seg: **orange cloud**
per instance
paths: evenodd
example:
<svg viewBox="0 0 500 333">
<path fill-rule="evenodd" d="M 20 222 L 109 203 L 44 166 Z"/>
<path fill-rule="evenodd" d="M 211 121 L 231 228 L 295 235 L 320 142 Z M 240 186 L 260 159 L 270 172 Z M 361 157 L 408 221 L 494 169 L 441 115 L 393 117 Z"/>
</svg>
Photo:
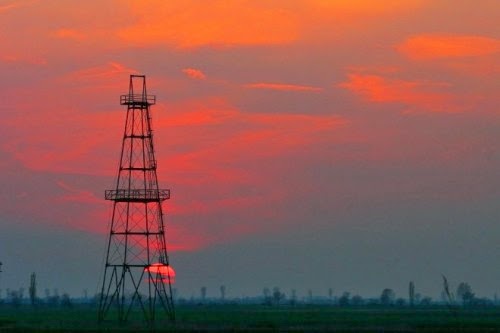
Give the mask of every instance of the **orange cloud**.
<svg viewBox="0 0 500 333">
<path fill-rule="evenodd" d="M 147 6 L 137 0 L 129 2 L 131 11 L 138 19 L 134 25 L 118 30 L 118 36 L 127 42 L 138 45 L 165 44 L 183 48 L 197 47 L 207 45 L 252 45 L 281 44 L 291 42 L 297 38 L 297 28 L 294 20 L 295 15 L 278 7 L 269 5 L 265 2 L 250 2 L 242 0 L 228 1 L 217 0 L 208 2 L 192 0 L 178 1 L 157 1 L 149 1 Z"/>
<path fill-rule="evenodd" d="M 253 83 L 251 84 L 247 84 L 244 86 L 248 88 L 261 89 L 265 89 L 283 91 L 291 91 L 318 92 L 323 90 L 322 88 L 310 86 L 298 85 L 289 84 L 273 83 Z"/>
<path fill-rule="evenodd" d="M 75 6 L 66 3 L 38 1 L 14 2 L 0 7 L 0 11 L 14 12 L 13 8 L 21 6 L 26 7 L 26 11 L 15 10 L 17 17 L 6 24 L 6 28 L 0 34 L 6 34 L 8 38 L 6 48 L 18 48 L 25 53 L 30 52 L 35 54 L 43 51 L 30 41 L 36 40 L 52 49 L 51 41 L 45 41 L 46 37 L 71 39 L 86 43 L 91 47 L 78 50 L 80 54 L 92 54 L 101 48 L 105 49 L 138 46 L 164 45 L 179 48 L 195 48 L 209 46 L 283 45 L 300 41 L 308 43 L 325 42 L 325 37 L 342 36 L 349 39 L 353 37 L 351 30 L 365 29 L 367 24 L 380 22 L 383 17 L 400 15 L 412 11 L 427 0 L 386 1 L 382 4 L 371 1 L 347 1 L 305 0 L 274 2 L 276 1 L 219 0 L 203 1 L 195 0 L 173 1 L 151 0 L 146 7 L 141 1 L 134 0 L 87 1 Z M 44 22 L 45 17 L 58 17 L 56 28 L 63 27 L 55 31 Z M 59 49 L 62 54 L 69 50 Z M 335 22 L 334 29 L 331 22 Z"/>
<path fill-rule="evenodd" d="M 193 79 L 201 80 L 205 80 L 206 79 L 206 75 L 200 70 L 192 68 L 186 68 L 181 71 L 184 73 L 189 77 Z"/>
<path fill-rule="evenodd" d="M 63 28 L 56 30 L 52 35 L 57 38 L 66 39 L 70 39 L 79 41 L 85 39 L 86 35 L 83 33 L 79 31 L 72 29 Z"/>
<path fill-rule="evenodd" d="M 411 10 L 422 6 L 427 1 L 423 0 L 407 0 L 403 1 L 397 0 L 384 0 L 383 2 L 379 2 L 370 0 L 352 0 L 348 1 L 340 0 L 309 0 L 308 3 L 313 6 L 323 11 L 325 11 L 329 14 L 334 14 L 348 16 L 347 13 L 366 16 L 379 16 L 383 14 L 405 11 Z"/>
<path fill-rule="evenodd" d="M 384 17 L 389 17 L 407 13 L 411 13 L 427 4 L 430 0 L 386 0 L 382 2 L 370 0 L 307 0 L 285 1 L 278 3 L 274 1 L 252 1 L 240 0 L 226 1 L 222 0 L 200 1 L 195 0 L 173 1 L 151 0 L 146 7 L 141 1 L 128 0 L 128 7 L 131 17 L 137 19 L 131 25 L 117 29 L 118 36 L 127 43 L 143 46 L 158 44 L 169 45 L 180 48 L 193 48 L 207 46 L 276 45 L 289 44 L 300 40 L 308 42 L 322 40 L 326 36 L 345 36 L 348 29 L 365 29 L 367 25 L 382 21 Z M 331 25 L 335 22 L 335 28 Z"/>
<path fill-rule="evenodd" d="M 376 102 L 387 102 L 400 103 L 416 107 L 420 110 L 436 112 L 455 112 L 463 110 L 457 103 L 453 95 L 445 92 L 437 92 L 434 90 L 448 85 L 441 83 L 415 81 L 410 81 L 395 79 L 389 79 L 377 75 L 349 74 L 347 82 L 343 82 L 339 86 L 352 91 L 369 101 Z"/>
<path fill-rule="evenodd" d="M 492 38 L 480 36 L 456 35 L 418 35 L 409 38 L 397 46 L 397 50 L 409 58 L 415 60 L 428 60 L 445 58 L 468 57 L 483 56 L 493 54 L 500 52 L 500 40 Z"/>
</svg>

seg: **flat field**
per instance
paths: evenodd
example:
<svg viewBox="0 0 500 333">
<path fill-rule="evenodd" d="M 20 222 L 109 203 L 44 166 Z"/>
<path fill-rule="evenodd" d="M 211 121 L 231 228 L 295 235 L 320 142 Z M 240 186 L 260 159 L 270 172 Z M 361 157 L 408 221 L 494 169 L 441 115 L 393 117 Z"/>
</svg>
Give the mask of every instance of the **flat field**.
<svg viewBox="0 0 500 333">
<path fill-rule="evenodd" d="M 500 332 L 500 307 L 495 307 L 480 309 L 457 309 L 453 311 L 443 307 L 419 308 L 406 308 L 354 307 L 342 308 L 331 306 L 293 306 L 235 305 L 207 305 L 177 306 L 176 311 L 176 322 L 173 324 L 158 317 L 155 325 L 151 327 L 139 318 L 140 313 L 134 313 L 126 323 L 115 323 L 112 312 L 107 321 L 99 325 L 96 319 L 96 309 L 90 306 L 76 305 L 70 308 L 22 306 L 18 307 L 0 306 L 0 332 L 153 332 L 297 332 Z"/>
</svg>

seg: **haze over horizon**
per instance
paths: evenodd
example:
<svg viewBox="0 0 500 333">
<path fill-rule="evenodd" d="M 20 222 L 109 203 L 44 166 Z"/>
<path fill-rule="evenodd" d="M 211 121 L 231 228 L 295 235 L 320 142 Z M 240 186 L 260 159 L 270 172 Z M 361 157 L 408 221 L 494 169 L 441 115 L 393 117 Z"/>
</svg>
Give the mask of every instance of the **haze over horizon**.
<svg viewBox="0 0 500 333">
<path fill-rule="evenodd" d="M 160 188 L 171 188 L 172 198 L 164 203 L 167 244 L 171 262 L 177 273 L 175 288 L 185 297 L 199 294 L 200 286 L 207 286 L 209 296 L 219 296 L 219 285 L 226 285 L 228 297 L 260 295 L 264 287 L 279 287 L 287 294 L 294 288 L 301 297 L 311 288 L 314 295 L 326 295 L 330 287 L 337 296 L 346 291 L 364 296 L 378 296 L 383 288 L 393 288 L 398 296 L 406 297 L 408 281 L 414 281 L 418 292 L 438 300 L 444 273 L 455 288 L 459 282 L 468 282 L 479 297 L 500 293 L 499 237 L 500 233 L 500 107 L 500 6 L 496 0 L 468 1 L 439 0 L 327 1 L 323 0 L 225 1 L 162 1 L 104 0 L 74 1 L 0 0 L 0 98 L 1 102 L 0 186 L 0 290 L 28 287 L 30 272 L 37 272 L 40 297 L 46 287 L 79 296 L 85 288 L 91 294 L 98 290 L 112 206 L 102 197 L 115 183 L 125 113 L 118 96 L 127 92 L 129 74 L 146 74 L 149 93 L 158 96 L 152 110 Z"/>
</svg>

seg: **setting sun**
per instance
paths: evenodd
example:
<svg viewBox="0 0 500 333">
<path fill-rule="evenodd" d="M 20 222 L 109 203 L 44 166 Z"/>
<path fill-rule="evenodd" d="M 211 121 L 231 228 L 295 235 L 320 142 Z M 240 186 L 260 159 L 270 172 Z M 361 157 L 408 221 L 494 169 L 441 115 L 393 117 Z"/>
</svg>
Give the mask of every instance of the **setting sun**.
<svg viewBox="0 0 500 333">
<path fill-rule="evenodd" d="M 163 279 L 167 280 L 172 284 L 176 283 L 175 282 L 176 273 L 172 266 L 159 263 L 154 263 L 145 269 L 145 272 L 147 272 L 150 274 L 151 278 L 155 279 L 159 277 Z"/>
</svg>

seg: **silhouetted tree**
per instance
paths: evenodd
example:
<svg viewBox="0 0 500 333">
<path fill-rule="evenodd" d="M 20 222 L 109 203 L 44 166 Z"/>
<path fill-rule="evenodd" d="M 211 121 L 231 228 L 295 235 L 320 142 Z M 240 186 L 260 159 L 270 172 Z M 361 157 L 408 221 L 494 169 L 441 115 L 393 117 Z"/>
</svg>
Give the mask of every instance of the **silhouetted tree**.
<svg viewBox="0 0 500 333">
<path fill-rule="evenodd" d="M 334 289 L 330 288 L 329 287 L 328 292 L 329 301 L 332 302 L 333 298 L 333 290 Z"/>
<path fill-rule="evenodd" d="M 275 305 L 279 305 L 280 303 L 285 297 L 284 293 L 282 293 L 279 288 L 280 287 L 274 287 L 273 290 L 273 301 Z"/>
<path fill-rule="evenodd" d="M 341 306 L 348 306 L 350 302 L 350 293 L 348 292 L 344 292 L 341 297 L 340 297 L 338 301 L 340 307 Z"/>
<path fill-rule="evenodd" d="M 380 297 L 380 301 L 382 305 L 388 306 L 393 304 L 395 298 L 395 294 L 393 290 L 389 288 L 385 288 L 382 292 L 381 296 Z"/>
<path fill-rule="evenodd" d="M 206 298 L 206 295 L 207 289 L 204 285 L 202 288 L 201 286 L 200 292 L 202 301 L 205 302 Z"/>
<path fill-rule="evenodd" d="M 458 285 L 457 289 L 456 294 L 458 298 L 462 300 L 462 304 L 465 306 L 466 305 L 470 305 L 473 301 L 475 297 L 475 295 L 472 291 L 472 289 L 468 283 L 462 282 Z"/>
<path fill-rule="evenodd" d="M 60 303 L 61 305 L 62 306 L 67 308 L 72 307 L 72 303 L 68 293 L 63 293 Z"/>
<path fill-rule="evenodd" d="M 443 293 L 445 298 L 445 302 L 449 310 L 454 316 L 456 319 L 457 315 L 457 310 L 455 307 L 455 297 L 453 293 L 450 290 L 449 284 L 447 279 L 446 276 L 442 275 L 443 281 Z"/>
<path fill-rule="evenodd" d="M 450 291 L 449 284 L 447 278 L 443 275 L 442 274 L 443 282 L 443 291 L 447 301 L 446 303 L 450 306 L 451 306 L 454 304 L 455 300 L 454 294 Z"/>
<path fill-rule="evenodd" d="M 220 288 L 221 297 L 221 301 L 224 301 L 225 300 L 226 288 L 224 285 L 221 285 Z"/>
<path fill-rule="evenodd" d="M 311 289 L 309 289 L 308 292 L 308 297 L 309 303 L 312 303 L 313 299 L 313 294 Z"/>
<path fill-rule="evenodd" d="M 30 277 L 30 282 L 29 293 L 31 305 L 34 306 L 36 301 L 36 274 L 33 272 Z"/>
<path fill-rule="evenodd" d="M 411 282 L 410 280 L 409 285 L 409 304 L 412 308 L 414 306 L 415 298 L 415 286 L 412 280 Z"/>
</svg>

